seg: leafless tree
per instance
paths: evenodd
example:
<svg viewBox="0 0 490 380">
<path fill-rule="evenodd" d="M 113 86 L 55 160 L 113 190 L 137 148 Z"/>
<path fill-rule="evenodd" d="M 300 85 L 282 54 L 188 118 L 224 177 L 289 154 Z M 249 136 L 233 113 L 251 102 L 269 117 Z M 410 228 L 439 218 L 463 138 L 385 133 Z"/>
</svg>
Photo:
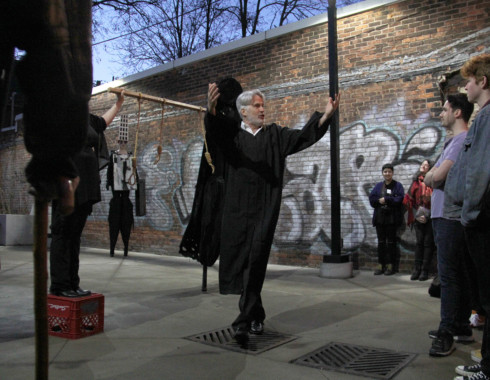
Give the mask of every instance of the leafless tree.
<svg viewBox="0 0 490 380">
<path fill-rule="evenodd" d="M 95 33 L 104 31 L 98 20 L 96 10 L 106 7 L 112 8 L 117 16 L 111 24 L 112 32 L 119 34 L 114 45 L 113 52 L 128 69 L 123 74 L 130 74 L 155 65 L 161 64 L 234 40 L 324 12 L 328 10 L 328 0 L 93 0 Z M 338 7 L 361 1 L 362 0 L 337 0 Z"/>
</svg>

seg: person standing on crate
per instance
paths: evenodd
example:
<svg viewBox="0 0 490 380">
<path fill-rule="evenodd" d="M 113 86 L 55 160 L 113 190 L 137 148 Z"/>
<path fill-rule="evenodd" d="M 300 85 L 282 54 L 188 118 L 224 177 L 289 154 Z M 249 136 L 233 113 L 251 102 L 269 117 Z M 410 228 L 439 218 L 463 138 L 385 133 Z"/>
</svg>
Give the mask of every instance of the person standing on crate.
<svg viewBox="0 0 490 380">
<path fill-rule="evenodd" d="M 127 151 L 128 135 L 128 131 L 127 118 L 123 118 L 122 114 L 118 141 L 119 149 L 111 152 L 107 174 L 107 178 L 106 189 L 112 188 L 113 197 L 110 202 L 108 221 L 109 222 L 110 244 L 110 256 L 113 257 L 118 236 L 120 231 L 124 246 L 124 256 L 128 256 L 128 247 L 131 230 L 134 224 L 133 205 L 129 197 L 130 191 L 136 188 L 135 183 L 131 179 L 135 176 L 132 165 L 132 153 Z"/>
<path fill-rule="evenodd" d="M 74 157 L 75 165 L 79 173 L 80 181 L 75 193 L 75 207 L 73 213 L 66 215 L 61 211 L 59 201 L 55 199 L 52 204 L 52 216 L 51 233 L 52 239 L 50 249 L 50 293 L 57 296 L 70 297 L 78 297 L 90 295 L 91 291 L 80 289 L 79 266 L 79 257 L 82 232 L 88 217 L 91 213 L 93 204 L 98 203 L 101 199 L 99 170 L 108 164 L 108 153 L 104 135 L 104 130 L 113 120 L 121 108 L 124 101 L 124 91 L 117 95 L 117 102 L 101 117 L 90 114 L 87 136 L 83 150 Z"/>
</svg>

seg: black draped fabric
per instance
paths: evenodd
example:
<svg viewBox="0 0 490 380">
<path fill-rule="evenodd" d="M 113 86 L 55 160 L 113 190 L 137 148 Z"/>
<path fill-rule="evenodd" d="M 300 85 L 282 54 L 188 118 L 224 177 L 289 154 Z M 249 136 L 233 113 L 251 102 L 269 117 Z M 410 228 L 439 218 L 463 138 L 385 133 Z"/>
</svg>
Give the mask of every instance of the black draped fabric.
<svg viewBox="0 0 490 380">
<path fill-rule="evenodd" d="M 218 145 L 212 139 L 207 141 L 207 147 L 213 162 L 214 172 L 205 158 L 206 145 L 203 149 L 193 205 L 189 221 L 181 242 L 179 251 L 183 256 L 190 257 L 198 261 L 203 265 L 212 266 L 219 256 L 219 252 L 221 236 L 221 224 L 227 167 L 227 163 Z M 218 84 L 220 95 L 217 106 L 217 112 L 223 120 L 227 120 L 229 127 L 238 128 L 240 117 L 236 105 L 236 99 L 242 93 L 242 88 L 239 82 L 233 78 L 229 77 L 221 80 Z"/>
<path fill-rule="evenodd" d="M 79 173 L 80 181 L 75 193 L 76 205 L 82 205 L 86 203 L 94 204 L 99 202 L 101 198 L 99 167 L 100 155 L 108 156 L 107 151 L 107 146 L 105 142 L 104 132 L 107 126 L 104 118 L 90 114 L 90 123 L 88 127 L 87 137 L 84 148 L 74 157 L 74 161 Z"/>
<path fill-rule="evenodd" d="M 190 257 L 198 261 L 203 265 L 208 266 L 212 266 L 216 261 L 219 256 L 219 252 L 221 229 L 221 224 L 225 186 L 226 167 L 224 159 L 218 147 L 211 140 L 208 144 L 208 148 L 212 158 L 215 169 L 214 174 L 204 155 L 205 149 L 203 150 L 191 215 L 186 229 L 181 242 L 179 251 L 183 256 Z"/>
<path fill-rule="evenodd" d="M 0 78 L 0 113 L 4 114 L 12 68 L 14 46 L 23 50 L 27 53 L 16 66 L 16 73 L 26 100 L 24 111 L 25 125 L 24 140 L 27 149 L 33 156 L 26 169 L 27 180 L 37 189 L 43 188 L 60 176 L 75 177 L 78 173 L 72 158 L 83 146 L 89 121 L 88 103 L 90 99 L 92 88 L 91 13 L 92 4 L 90 0 L 1 0 L 0 5 L 0 70 L 7 74 Z"/>
<path fill-rule="evenodd" d="M 224 186 L 223 208 L 219 236 L 219 249 L 220 259 L 219 272 L 220 294 L 240 294 L 245 287 L 253 287 L 259 294 L 262 286 L 280 209 L 286 157 L 310 146 L 323 137 L 327 130 L 330 120 L 318 128 L 318 123 L 322 115 L 316 111 L 302 129 L 291 129 L 272 124 L 265 127 L 255 135 L 241 129 L 238 123 L 220 116 L 213 116 L 208 113 L 206 117 L 206 129 L 208 140 L 218 147 L 224 161 Z"/>
</svg>

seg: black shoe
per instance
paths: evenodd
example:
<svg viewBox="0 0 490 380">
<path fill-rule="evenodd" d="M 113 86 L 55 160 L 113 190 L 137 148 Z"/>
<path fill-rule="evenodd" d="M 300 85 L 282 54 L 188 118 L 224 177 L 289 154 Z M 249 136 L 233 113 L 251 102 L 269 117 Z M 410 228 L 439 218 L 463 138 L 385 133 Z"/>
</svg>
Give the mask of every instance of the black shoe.
<svg viewBox="0 0 490 380">
<path fill-rule="evenodd" d="M 475 341 L 474 337 L 473 336 L 473 332 L 470 326 L 466 326 L 459 329 L 453 336 L 455 342 L 460 343 L 471 343 Z"/>
<path fill-rule="evenodd" d="M 377 269 L 374 272 L 374 274 L 375 276 L 384 274 L 385 270 L 386 270 L 386 266 L 384 265 L 379 264 Z"/>
<path fill-rule="evenodd" d="M 439 331 L 438 335 L 433 341 L 429 353 L 430 356 L 441 357 L 449 356 L 454 350 L 454 340 L 452 334 L 445 331 Z"/>
<path fill-rule="evenodd" d="M 439 330 L 431 330 L 428 332 L 429 338 L 434 339 L 438 338 Z"/>
<path fill-rule="evenodd" d="M 124 248 L 124 256 L 128 256 L 128 248 Z"/>
<path fill-rule="evenodd" d="M 254 321 L 251 322 L 250 331 L 250 333 L 255 335 L 259 335 L 263 334 L 264 330 L 264 327 L 263 322 L 254 320 Z"/>
<path fill-rule="evenodd" d="M 421 275 L 421 271 L 420 268 L 415 268 L 417 269 L 414 269 L 411 275 L 410 280 L 414 281 L 419 279 L 420 275 Z"/>
<path fill-rule="evenodd" d="M 72 298 L 79 297 L 79 295 L 74 291 L 70 289 L 69 290 L 57 291 L 51 291 L 50 293 L 56 296 L 63 297 L 67 297 Z"/>
<path fill-rule="evenodd" d="M 454 334 L 453 337 L 454 342 L 459 343 L 471 343 L 475 340 L 472 334 L 472 331 L 470 327 L 466 328 L 459 331 Z M 439 331 L 437 330 L 432 330 L 428 332 L 428 334 L 431 339 L 435 339 L 438 337 Z"/>
<path fill-rule="evenodd" d="M 249 335 L 248 330 L 242 327 L 238 327 L 235 331 L 234 339 L 240 344 L 244 344 L 248 342 L 249 338 Z"/>
<path fill-rule="evenodd" d="M 388 276 L 393 275 L 396 273 L 391 264 L 388 264 L 386 270 L 385 269 L 384 275 Z"/>
<path fill-rule="evenodd" d="M 91 291 L 89 290 L 84 290 L 79 287 L 73 291 L 78 295 L 76 296 L 82 297 L 91 295 Z"/>
<path fill-rule="evenodd" d="M 419 277 L 419 281 L 424 281 L 428 280 L 429 276 L 428 277 L 428 272 L 426 271 L 422 271 L 422 272 Z"/>
<path fill-rule="evenodd" d="M 110 257 L 114 257 L 114 251 L 111 251 L 110 253 Z"/>
</svg>

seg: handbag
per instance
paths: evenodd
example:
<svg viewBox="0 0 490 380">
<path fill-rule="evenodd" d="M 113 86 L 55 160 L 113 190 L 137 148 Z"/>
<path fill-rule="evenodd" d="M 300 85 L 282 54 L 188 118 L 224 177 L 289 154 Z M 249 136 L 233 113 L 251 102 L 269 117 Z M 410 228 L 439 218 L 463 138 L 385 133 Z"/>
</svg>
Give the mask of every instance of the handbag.
<svg viewBox="0 0 490 380">
<path fill-rule="evenodd" d="M 415 216 L 415 220 L 416 220 L 420 223 L 424 224 L 427 223 L 430 218 L 430 209 L 428 209 L 422 206 L 420 206 L 417 210 Z"/>
</svg>

